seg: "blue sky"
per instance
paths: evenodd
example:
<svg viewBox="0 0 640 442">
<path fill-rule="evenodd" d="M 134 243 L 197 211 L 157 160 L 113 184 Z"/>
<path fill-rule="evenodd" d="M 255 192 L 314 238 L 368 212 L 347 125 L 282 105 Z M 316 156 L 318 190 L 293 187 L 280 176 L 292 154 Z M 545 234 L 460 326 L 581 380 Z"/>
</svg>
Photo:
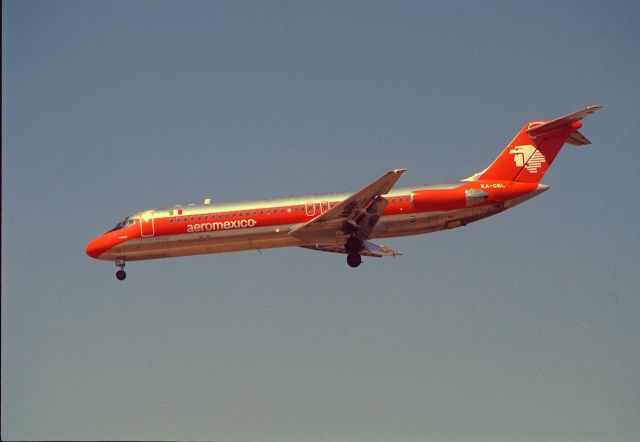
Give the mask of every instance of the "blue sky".
<svg viewBox="0 0 640 442">
<path fill-rule="evenodd" d="M 631 441 L 640 438 L 640 309 L 639 148 L 640 8 L 633 2 L 63 2 L 3 1 L 2 232 L 2 439 L 371 440 L 596 440 Z M 526 121 L 562 116 L 593 103 L 608 107 L 586 119 L 583 132 L 594 144 L 583 149 L 564 148 L 545 177 L 550 191 L 518 208 L 455 231 L 383 241 L 405 254 L 398 258 L 367 261 L 354 272 L 341 257 L 297 248 L 130 263 L 125 283 L 115 280 L 113 264 L 91 260 L 83 252 L 87 242 L 133 211 L 181 203 L 240 200 L 358 189 L 391 168 L 407 167 L 399 186 L 460 179 L 486 167 Z"/>
</svg>

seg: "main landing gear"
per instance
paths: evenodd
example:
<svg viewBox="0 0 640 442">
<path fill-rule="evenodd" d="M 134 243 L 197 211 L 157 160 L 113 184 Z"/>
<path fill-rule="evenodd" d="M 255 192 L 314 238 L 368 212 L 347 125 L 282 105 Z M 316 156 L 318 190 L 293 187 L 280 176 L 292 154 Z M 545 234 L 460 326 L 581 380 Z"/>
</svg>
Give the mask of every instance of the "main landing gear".
<svg viewBox="0 0 640 442">
<path fill-rule="evenodd" d="M 353 268 L 357 267 L 361 264 L 362 260 L 360 254 L 356 253 L 349 253 L 347 256 L 347 262 L 349 266 Z"/>
<path fill-rule="evenodd" d="M 345 246 L 347 253 L 347 262 L 350 267 L 354 268 L 359 266 L 362 262 L 361 256 L 359 252 L 363 247 L 361 241 L 354 237 L 350 237 Z"/>
<path fill-rule="evenodd" d="M 116 273 L 116 278 L 121 281 L 125 279 L 126 277 L 126 273 L 124 270 L 125 264 L 125 260 L 122 258 L 116 258 L 115 265 L 120 268 L 119 269 Z"/>
</svg>

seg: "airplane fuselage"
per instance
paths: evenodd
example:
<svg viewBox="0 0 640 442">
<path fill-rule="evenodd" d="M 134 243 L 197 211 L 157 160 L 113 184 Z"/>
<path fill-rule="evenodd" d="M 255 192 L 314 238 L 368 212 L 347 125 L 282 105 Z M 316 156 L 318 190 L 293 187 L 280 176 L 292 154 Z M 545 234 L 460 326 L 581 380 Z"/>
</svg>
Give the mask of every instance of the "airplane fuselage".
<svg viewBox="0 0 640 442">
<path fill-rule="evenodd" d="M 130 224 L 106 233 L 89 244 L 86 252 L 94 258 L 110 261 L 121 259 L 129 261 L 280 247 L 300 246 L 313 247 L 320 244 L 299 239 L 289 234 L 291 230 L 334 207 L 351 194 L 345 193 L 239 203 L 176 206 L 172 208 L 143 211 L 126 218 Z M 459 227 L 503 211 L 542 193 L 548 186 L 535 183 L 522 183 L 492 180 L 398 188 L 385 195 L 388 203 L 369 238 L 381 238 L 421 234 Z M 344 244 L 349 236 L 346 232 L 334 236 L 335 245 Z M 328 241 L 323 240 L 321 245 L 326 246 Z"/>
</svg>

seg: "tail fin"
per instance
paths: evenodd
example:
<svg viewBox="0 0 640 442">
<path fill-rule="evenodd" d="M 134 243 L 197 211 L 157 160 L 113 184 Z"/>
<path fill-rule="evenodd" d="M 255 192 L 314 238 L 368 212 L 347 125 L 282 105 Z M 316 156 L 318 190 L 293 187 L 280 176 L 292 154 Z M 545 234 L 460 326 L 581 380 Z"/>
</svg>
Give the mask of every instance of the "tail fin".
<svg viewBox="0 0 640 442">
<path fill-rule="evenodd" d="M 579 111 L 551 121 L 536 121 L 526 124 L 500 155 L 486 170 L 466 179 L 470 181 L 480 180 L 503 180 L 536 183 L 540 181 L 565 143 L 576 145 L 591 144 L 578 130 L 582 125 L 581 120 L 590 114 L 600 109 L 603 106 L 591 106 Z"/>
</svg>

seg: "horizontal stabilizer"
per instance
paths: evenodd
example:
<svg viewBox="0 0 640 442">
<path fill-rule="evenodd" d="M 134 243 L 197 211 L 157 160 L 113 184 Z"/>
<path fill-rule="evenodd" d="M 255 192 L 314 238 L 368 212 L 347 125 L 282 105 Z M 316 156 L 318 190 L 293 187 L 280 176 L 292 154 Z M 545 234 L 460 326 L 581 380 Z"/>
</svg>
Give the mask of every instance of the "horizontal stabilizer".
<svg viewBox="0 0 640 442">
<path fill-rule="evenodd" d="M 532 125 L 527 131 L 528 135 L 533 139 L 543 135 L 545 135 L 577 122 L 589 115 L 602 108 L 602 106 L 591 106 L 576 112 L 542 124 Z"/>
<path fill-rule="evenodd" d="M 591 144 L 590 140 L 589 140 L 581 133 L 577 130 L 576 130 L 570 134 L 566 142 L 568 144 L 575 146 L 579 146 Z"/>
</svg>

